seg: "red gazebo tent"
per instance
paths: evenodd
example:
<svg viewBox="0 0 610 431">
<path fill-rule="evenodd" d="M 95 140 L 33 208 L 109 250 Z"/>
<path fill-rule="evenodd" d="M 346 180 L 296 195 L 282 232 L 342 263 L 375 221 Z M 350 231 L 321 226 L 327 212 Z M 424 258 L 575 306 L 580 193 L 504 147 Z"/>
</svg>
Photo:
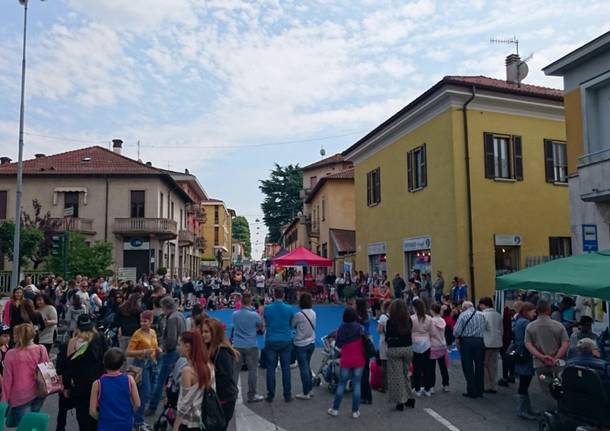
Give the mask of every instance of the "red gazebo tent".
<svg viewBox="0 0 610 431">
<path fill-rule="evenodd" d="M 302 266 L 325 267 L 331 267 L 333 262 L 332 260 L 316 255 L 304 247 L 300 247 L 285 255 L 272 259 L 273 265 L 286 266 Z"/>
</svg>

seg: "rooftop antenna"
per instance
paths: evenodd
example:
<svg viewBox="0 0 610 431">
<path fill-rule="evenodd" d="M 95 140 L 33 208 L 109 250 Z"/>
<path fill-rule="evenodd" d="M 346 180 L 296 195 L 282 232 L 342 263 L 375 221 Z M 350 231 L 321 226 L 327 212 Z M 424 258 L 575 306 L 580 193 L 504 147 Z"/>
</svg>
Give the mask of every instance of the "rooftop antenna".
<svg viewBox="0 0 610 431">
<path fill-rule="evenodd" d="M 506 59 L 506 78 L 507 82 L 513 83 L 520 87 L 522 81 L 527 77 L 529 70 L 527 63 L 533 56 L 533 53 L 529 55 L 526 59 L 522 60 L 519 54 L 519 41 L 514 35 L 512 38 L 504 39 L 494 38 L 490 38 L 490 43 L 514 45 L 516 50 L 516 54 L 510 54 Z"/>
<path fill-rule="evenodd" d="M 137 159 L 140 160 L 140 140 L 138 140 L 137 143 Z"/>
<path fill-rule="evenodd" d="M 490 43 L 495 44 L 510 44 L 515 45 L 516 49 L 516 55 L 519 55 L 519 41 L 516 37 L 516 36 L 511 37 L 513 38 L 507 38 L 503 39 L 499 38 L 490 38 Z"/>
</svg>

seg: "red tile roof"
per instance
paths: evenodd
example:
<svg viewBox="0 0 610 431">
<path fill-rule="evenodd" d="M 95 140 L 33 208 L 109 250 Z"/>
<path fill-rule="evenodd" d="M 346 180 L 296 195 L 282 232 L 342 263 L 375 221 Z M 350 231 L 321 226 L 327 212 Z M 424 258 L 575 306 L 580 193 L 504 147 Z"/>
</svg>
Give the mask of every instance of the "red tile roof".
<svg viewBox="0 0 610 431">
<path fill-rule="evenodd" d="M 72 175 L 76 174 L 85 175 L 111 174 L 120 175 L 165 175 L 161 170 L 118 154 L 99 146 L 94 146 L 52 155 L 31 159 L 24 161 L 24 174 L 29 175 L 43 174 L 64 175 Z M 0 165 L 0 175 L 6 174 L 15 175 L 17 171 L 17 162 L 13 163 Z"/>
<path fill-rule="evenodd" d="M 327 181 L 332 180 L 354 180 L 354 169 L 350 168 L 336 173 L 325 176 L 320 178 L 316 184 L 307 196 L 305 200 L 306 204 L 307 203 L 311 202 L 317 193 L 323 186 Z"/>
<path fill-rule="evenodd" d="M 304 171 L 313 169 L 333 164 L 338 163 L 344 162 L 348 163 L 340 152 L 336 154 L 321 160 L 308 165 L 302 168 Z"/>
<path fill-rule="evenodd" d="M 563 102 L 563 91 L 557 89 L 527 84 L 517 84 L 502 80 L 483 76 L 445 76 L 445 77 L 374 129 L 347 149 L 340 154 L 345 157 L 354 150 L 386 127 L 392 124 L 404 115 L 414 109 L 436 92 L 447 85 L 451 85 L 460 86 L 469 89 L 473 87 L 480 90 L 492 91 L 519 96 L 526 96 L 539 98 L 557 102 Z"/>
<path fill-rule="evenodd" d="M 335 245 L 335 249 L 340 253 L 352 253 L 356 251 L 356 235 L 354 230 L 333 229 L 329 229 L 331 238 Z"/>
</svg>

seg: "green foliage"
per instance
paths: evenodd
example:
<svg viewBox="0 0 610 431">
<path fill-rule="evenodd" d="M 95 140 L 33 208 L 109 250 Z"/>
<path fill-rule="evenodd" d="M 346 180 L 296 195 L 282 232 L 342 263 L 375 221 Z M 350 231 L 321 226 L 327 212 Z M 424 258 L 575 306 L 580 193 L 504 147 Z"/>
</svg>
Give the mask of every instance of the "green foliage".
<svg viewBox="0 0 610 431">
<path fill-rule="evenodd" d="M 164 277 L 167 273 L 168 272 L 166 267 L 159 267 L 157 270 L 157 274 L 162 277 Z"/>
<path fill-rule="evenodd" d="M 261 207 L 264 215 L 263 219 L 269 231 L 268 238 L 269 242 L 278 242 L 281 235 L 281 226 L 290 223 L 296 217 L 298 212 L 302 210 L 303 203 L 299 195 L 302 185 L 302 169 L 297 165 L 290 165 L 283 167 L 276 163 L 274 168 L 271 172 L 270 178 L 266 180 L 261 180 L 259 188 L 265 197 Z"/>
<path fill-rule="evenodd" d="M 28 256 L 32 262 L 34 269 L 37 269 L 39 265 L 43 263 L 48 255 L 51 253 L 52 241 L 52 236 L 57 233 L 58 229 L 61 225 L 61 221 L 57 219 L 52 218 L 50 212 L 42 213 L 42 207 L 36 198 L 31 202 L 34 209 L 34 215 L 32 216 L 24 212 L 22 214 L 22 222 L 24 227 L 38 229 L 42 234 L 42 239 L 39 244 L 39 245 L 32 254 Z"/>
<path fill-rule="evenodd" d="M 79 234 L 71 233 L 69 239 L 69 243 L 67 253 L 67 267 L 69 275 L 74 275 L 79 274 L 90 277 L 95 277 L 108 274 L 108 268 L 112 263 L 112 243 L 104 241 L 97 241 L 89 245 L 85 242 L 85 237 Z M 58 274 L 63 274 L 64 268 L 62 256 L 51 256 L 47 258 L 47 269 L 51 272 Z"/>
<path fill-rule="evenodd" d="M 22 223 L 20 241 L 20 265 L 24 266 L 31 257 L 36 254 L 39 247 L 44 237 L 43 233 L 38 228 L 23 226 Z M 7 255 L 11 261 L 13 260 L 14 244 L 15 222 L 8 220 L 0 223 L 0 252 Z"/>
<path fill-rule="evenodd" d="M 249 224 L 247 220 L 244 216 L 236 216 L 233 220 L 232 224 L 233 238 L 238 239 L 236 240 L 244 241 L 245 245 L 244 253 L 246 257 L 251 257 L 251 244 L 250 231 Z"/>
</svg>

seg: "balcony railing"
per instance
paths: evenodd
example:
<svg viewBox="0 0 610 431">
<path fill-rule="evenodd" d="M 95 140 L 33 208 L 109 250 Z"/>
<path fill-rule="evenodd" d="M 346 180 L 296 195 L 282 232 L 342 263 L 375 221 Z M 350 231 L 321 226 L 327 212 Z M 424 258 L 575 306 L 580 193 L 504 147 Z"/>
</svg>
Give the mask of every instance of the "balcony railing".
<svg viewBox="0 0 610 431">
<path fill-rule="evenodd" d="M 114 221 L 113 232 L 118 235 L 153 235 L 157 236 L 161 239 L 175 239 L 177 236 L 177 222 L 173 220 L 160 218 L 116 218 Z"/>
<path fill-rule="evenodd" d="M 577 162 L 578 160 L 578 166 L 581 167 L 589 165 L 595 163 L 610 160 L 610 148 L 605 149 L 591 153 L 578 157 Z"/>
<path fill-rule="evenodd" d="M 194 245 L 195 241 L 195 234 L 192 232 L 188 230 L 180 230 L 178 234 L 178 242 L 180 247 L 188 247 Z"/>
<path fill-rule="evenodd" d="M 196 237 L 195 240 L 195 246 L 200 252 L 204 252 L 206 248 L 206 243 L 205 239 L 200 237 Z"/>
<path fill-rule="evenodd" d="M 93 219 L 73 217 L 66 217 L 64 218 L 52 218 L 51 220 L 56 226 L 55 231 L 59 233 L 66 231 L 70 231 L 84 234 L 89 235 L 95 235 L 96 232 L 93 229 Z"/>
</svg>

